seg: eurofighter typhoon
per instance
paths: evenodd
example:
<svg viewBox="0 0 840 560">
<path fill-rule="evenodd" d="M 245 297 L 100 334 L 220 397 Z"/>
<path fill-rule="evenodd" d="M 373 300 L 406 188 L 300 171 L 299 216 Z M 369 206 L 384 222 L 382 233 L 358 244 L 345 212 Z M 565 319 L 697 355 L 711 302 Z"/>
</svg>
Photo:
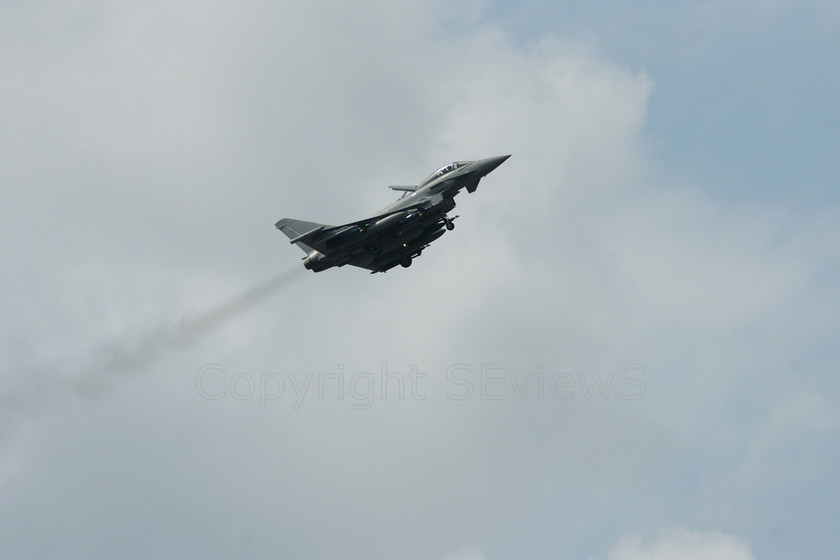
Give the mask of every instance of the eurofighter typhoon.
<svg viewBox="0 0 840 560">
<path fill-rule="evenodd" d="M 454 228 L 453 220 L 459 216 L 448 217 L 448 213 L 455 208 L 454 197 L 464 188 L 471 193 L 477 189 L 480 180 L 508 159 L 508 155 L 473 161 L 460 161 L 451 163 L 434 172 L 417 186 L 390 186 L 392 190 L 404 192 L 402 197 L 372 217 L 338 226 L 334 226 L 286 218 L 279 220 L 275 226 L 308 255 L 302 260 L 306 269 L 318 272 L 337 266 L 351 265 L 367 269 L 373 273 L 386 271 L 398 265 L 407 267 L 435 240 Z"/>
</svg>

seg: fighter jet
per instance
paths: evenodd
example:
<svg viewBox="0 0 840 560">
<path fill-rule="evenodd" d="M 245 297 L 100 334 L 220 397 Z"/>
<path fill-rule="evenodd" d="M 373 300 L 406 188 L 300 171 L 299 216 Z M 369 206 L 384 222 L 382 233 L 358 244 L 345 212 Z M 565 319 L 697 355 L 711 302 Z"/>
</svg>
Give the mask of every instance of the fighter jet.
<svg viewBox="0 0 840 560">
<path fill-rule="evenodd" d="M 454 228 L 454 219 L 459 216 L 448 217 L 448 213 L 455 208 L 454 197 L 464 188 L 471 193 L 477 189 L 480 180 L 510 157 L 506 155 L 473 161 L 456 161 L 437 170 L 416 186 L 389 186 L 392 190 L 401 191 L 403 196 L 372 217 L 338 226 L 334 226 L 287 218 L 283 218 L 274 225 L 307 254 L 303 259 L 304 268 L 317 272 L 347 264 L 369 270 L 373 273 L 384 272 L 398 265 L 406 268 L 435 240 Z"/>
</svg>

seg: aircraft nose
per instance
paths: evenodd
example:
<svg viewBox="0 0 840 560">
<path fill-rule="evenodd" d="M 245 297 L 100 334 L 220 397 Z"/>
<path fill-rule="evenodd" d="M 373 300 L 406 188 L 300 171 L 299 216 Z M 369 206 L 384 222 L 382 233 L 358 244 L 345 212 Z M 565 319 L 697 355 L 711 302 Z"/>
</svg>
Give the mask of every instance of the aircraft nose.
<svg viewBox="0 0 840 560">
<path fill-rule="evenodd" d="M 482 175 L 485 175 L 489 173 L 494 170 L 508 159 L 511 155 L 503 155 L 505 156 L 500 156 L 483 159 L 479 163 L 482 169 Z"/>
</svg>

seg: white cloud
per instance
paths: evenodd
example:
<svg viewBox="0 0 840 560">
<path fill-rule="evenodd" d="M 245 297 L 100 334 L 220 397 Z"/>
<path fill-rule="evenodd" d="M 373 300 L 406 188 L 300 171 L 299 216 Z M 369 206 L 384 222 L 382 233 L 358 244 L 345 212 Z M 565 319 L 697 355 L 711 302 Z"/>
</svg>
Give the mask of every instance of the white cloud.
<svg viewBox="0 0 840 560">
<path fill-rule="evenodd" d="M 755 560 L 749 542 L 736 536 L 714 531 L 709 532 L 693 531 L 679 527 L 675 527 L 663 531 L 654 539 L 647 542 L 639 535 L 624 535 L 617 545 L 611 549 L 608 556 L 608 560 Z"/>
<path fill-rule="evenodd" d="M 665 480 L 682 476 L 684 448 L 706 449 L 732 417 L 709 414 L 709 402 L 755 420 L 738 393 L 719 381 L 758 377 L 756 357 L 788 353 L 805 340 L 824 340 L 837 321 L 830 312 L 838 253 L 821 243 L 836 233 L 833 208 L 821 211 L 821 226 L 763 205 L 740 209 L 677 185 L 649 185 L 651 162 L 642 133 L 656 77 L 608 61 L 591 44 L 555 38 L 522 42 L 480 21 L 480 3 L 344 7 L 317 3 L 224 5 L 184 3 L 50 11 L 32 36 L 17 31 L 2 95 L 9 112 L 0 156 L 10 202 L 0 207 L 4 262 L 12 263 L 1 282 L 7 318 L 0 341 L 11 366 L 3 372 L 3 394 L 28 395 L 33 372 L 65 378 L 99 355 L 105 343 L 131 348 L 155 326 L 193 314 L 299 263 L 301 254 L 271 227 L 283 215 L 319 221 L 353 220 L 387 203 L 387 184 L 416 180 L 447 160 L 513 154 L 473 195 L 459 195 L 457 229 L 432 247 L 410 270 L 374 276 L 348 268 L 310 275 L 268 303 L 179 351 L 136 369 L 98 400 L 50 399 L 9 458 L 0 492 L 15 512 L 0 511 L 0 541 L 10 554 L 42 550 L 43 511 L 69 545 L 67 557 L 109 554 L 138 542 L 155 553 L 172 543 L 210 555 L 238 556 L 245 542 L 255 552 L 293 551 L 308 557 L 363 556 L 479 559 L 515 549 L 524 537 L 547 556 L 561 542 L 580 557 L 602 542 L 604 511 L 619 534 L 640 503 L 655 502 L 663 517 L 682 507 L 692 514 L 697 488 L 674 494 Z M 378 371 L 382 362 L 403 373 L 414 363 L 427 375 L 427 399 L 381 399 L 362 412 L 352 398 L 308 398 L 296 412 L 291 394 L 261 408 L 259 398 L 204 400 L 196 392 L 196 373 L 204 364 L 223 364 L 222 385 L 233 376 L 322 372 Z M 573 402 L 517 397 L 511 384 L 499 385 L 500 401 L 446 399 L 448 365 L 500 364 L 521 383 L 529 372 L 608 375 L 627 363 L 643 363 L 647 393 L 637 401 L 578 397 Z M 771 413 L 744 460 L 744 470 L 760 473 L 802 431 L 837 430 L 824 414 L 832 400 L 793 390 L 806 405 Z M 611 551 L 611 560 L 676 553 L 750 559 L 746 541 L 728 535 L 673 529 L 650 542 L 628 535 Z M 137 532 L 140 517 L 154 517 L 151 540 Z M 803 328 L 778 321 L 798 309 Z M 115 541 L 93 544 L 104 523 Z M 31 20 L 22 8 L 8 28 Z"/>
<path fill-rule="evenodd" d="M 494 153 L 502 150 L 515 156 L 510 162 L 518 170 L 504 189 L 506 201 L 517 207 L 525 203 L 532 211 L 541 212 L 542 205 L 559 206 L 578 197 L 609 192 L 629 183 L 641 167 L 638 138 L 652 84 L 644 74 L 616 66 L 601 59 L 593 46 L 582 42 L 566 42 L 549 38 L 521 47 L 514 46 L 506 34 L 497 29 L 489 28 L 472 37 L 453 58 L 444 87 L 438 90 L 439 101 L 447 116 L 441 135 L 445 151 L 465 150 L 477 154 Z"/>
<path fill-rule="evenodd" d="M 800 225 L 787 218 L 782 208 L 743 207 L 727 208 L 701 194 L 685 189 L 676 188 L 671 190 L 633 191 L 633 201 L 623 198 L 626 202 L 612 218 L 607 228 L 599 232 L 609 256 L 619 265 L 616 271 L 629 293 L 644 311 L 646 320 L 655 322 L 668 321 L 701 328 L 723 328 L 752 320 L 771 309 L 790 304 L 802 295 L 814 272 L 815 262 L 801 256 L 801 244 L 778 241 Z"/>
</svg>

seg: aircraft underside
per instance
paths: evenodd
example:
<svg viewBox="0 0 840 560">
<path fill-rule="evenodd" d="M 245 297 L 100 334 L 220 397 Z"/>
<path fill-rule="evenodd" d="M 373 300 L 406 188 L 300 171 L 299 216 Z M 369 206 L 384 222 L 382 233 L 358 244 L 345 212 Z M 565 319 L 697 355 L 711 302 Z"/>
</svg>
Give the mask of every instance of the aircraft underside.
<svg viewBox="0 0 840 560">
<path fill-rule="evenodd" d="M 398 265 L 406 267 L 432 242 L 454 227 L 453 221 L 457 216 L 451 218 L 447 215 L 455 206 L 454 198 L 462 188 L 471 193 L 476 190 L 481 179 L 511 156 L 499 156 L 482 160 L 453 162 L 433 173 L 417 186 L 392 186 L 391 189 L 403 192 L 403 196 L 378 214 L 366 219 L 339 226 L 333 226 L 287 218 L 280 219 L 275 225 L 308 255 L 303 259 L 304 268 L 316 272 L 349 264 L 375 272 L 384 272 Z"/>
<path fill-rule="evenodd" d="M 343 266 L 347 264 L 367 269 L 373 272 L 384 272 L 398 265 L 405 267 L 410 266 L 413 258 L 418 256 L 433 241 L 439 238 L 450 227 L 454 227 L 450 219 L 445 218 L 437 211 L 426 215 L 414 217 L 410 214 L 407 218 L 414 221 L 410 226 L 401 228 L 396 225 L 368 236 L 363 230 L 353 230 L 339 233 L 336 239 L 329 239 L 324 242 L 326 248 L 333 249 L 325 253 L 316 250 L 305 258 L 304 266 L 308 269 L 318 272 L 334 266 Z"/>
</svg>

